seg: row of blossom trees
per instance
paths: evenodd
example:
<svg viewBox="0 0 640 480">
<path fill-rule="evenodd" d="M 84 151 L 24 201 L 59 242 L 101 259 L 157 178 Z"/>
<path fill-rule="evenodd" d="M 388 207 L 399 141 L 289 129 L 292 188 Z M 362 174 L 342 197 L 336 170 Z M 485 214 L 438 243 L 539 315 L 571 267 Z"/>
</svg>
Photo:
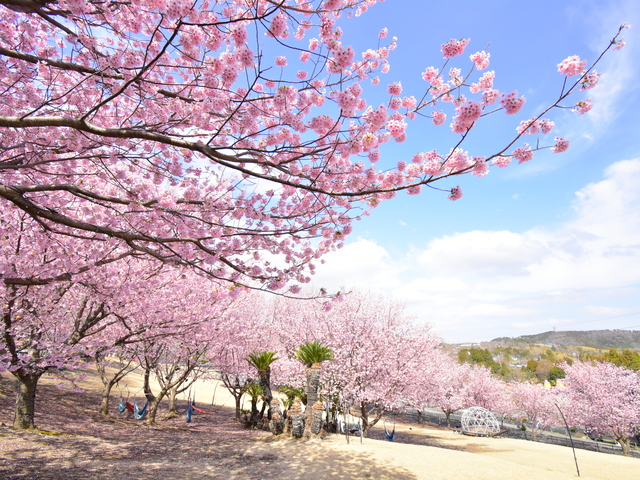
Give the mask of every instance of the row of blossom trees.
<svg viewBox="0 0 640 480">
<path fill-rule="evenodd" d="M 451 414 L 469 406 L 482 406 L 499 414 L 510 417 L 530 429 L 535 440 L 543 429 L 553 425 L 562 425 L 559 408 L 573 427 L 582 427 L 590 436 L 606 436 L 616 439 L 628 453 L 630 438 L 636 434 L 640 425 L 640 377 L 633 371 L 607 363 L 576 362 L 562 367 L 566 369 L 565 389 L 547 389 L 541 384 L 533 382 L 505 383 L 492 374 L 487 367 L 458 362 L 441 348 L 440 341 L 428 326 L 416 324 L 404 311 L 403 305 L 380 296 L 358 292 L 345 294 L 328 312 L 317 302 L 301 302 L 281 298 L 267 302 L 258 296 L 252 315 L 263 327 L 249 342 L 245 336 L 244 351 L 239 351 L 237 343 L 221 347 L 235 350 L 235 362 L 222 367 L 236 372 L 243 371 L 246 379 L 256 375 L 243 358 L 253 350 L 272 350 L 278 359 L 271 364 L 272 381 L 275 386 L 286 384 L 302 388 L 305 384 L 304 369 L 294 356 L 297 349 L 306 342 L 318 342 L 330 348 L 334 358 L 323 363 L 320 393 L 328 405 L 340 408 L 351 407 L 350 411 L 361 417 L 365 434 L 388 412 L 404 408 L 422 410 L 430 406 L 442 409 L 449 421 Z"/>
<path fill-rule="evenodd" d="M 124 369 L 113 371 L 100 368 L 105 386 L 100 412 L 108 414 L 110 389 L 135 366 L 144 372 L 144 395 L 149 402 L 147 421 L 154 422 L 160 402 L 199 377 L 212 374 L 211 367 L 221 374 L 226 386 L 235 393 L 238 420 L 242 396 L 250 383 L 265 383 L 263 401 L 268 408 L 272 397 L 268 392 L 286 384 L 303 391 L 308 384 L 304 374 L 317 367 L 321 397 L 330 408 L 354 413 L 361 417 L 365 436 L 386 412 L 408 407 L 420 411 L 428 407 L 441 408 L 449 422 L 451 414 L 469 406 L 479 405 L 528 425 L 535 440 L 543 428 L 559 423 L 558 412 L 561 408 L 571 425 L 583 427 L 589 435 L 615 437 L 626 453 L 640 423 L 640 379 L 633 371 L 607 363 L 576 363 L 566 368 L 565 390 L 550 390 L 537 383 L 502 383 L 486 367 L 458 362 L 442 349 L 439 340 L 426 325 L 417 325 L 404 313 L 402 304 L 375 295 L 358 292 L 345 293 L 329 312 L 321 302 L 273 298 L 245 292 L 231 299 L 226 288 L 204 289 L 201 279 L 182 269 L 139 270 L 148 263 L 132 259 L 91 269 L 73 281 L 37 286 L 13 286 L 3 313 L 4 331 L 0 368 L 10 371 L 18 381 L 14 427 L 34 428 L 35 396 L 38 380 L 45 372 L 58 372 L 95 361 L 99 367 L 108 363 L 108 357 L 118 356 Z M 300 362 L 300 346 L 312 343 L 327 346 L 331 353 L 321 365 L 306 365 Z M 263 377 L 248 360 L 259 352 L 272 352 L 268 377 Z M 150 378 L 156 378 L 159 390 L 153 393 Z"/>
</svg>

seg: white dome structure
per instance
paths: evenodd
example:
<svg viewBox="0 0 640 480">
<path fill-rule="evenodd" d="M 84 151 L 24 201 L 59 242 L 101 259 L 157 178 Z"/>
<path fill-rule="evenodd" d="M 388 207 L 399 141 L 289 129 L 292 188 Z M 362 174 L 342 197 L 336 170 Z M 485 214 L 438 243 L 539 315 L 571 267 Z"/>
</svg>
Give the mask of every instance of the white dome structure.
<svg viewBox="0 0 640 480">
<path fill-rule="evenodd" d="M 480 436 L 489 436 L 498 434 L 501 432 L 499 423 L 495 415 L 490 411 L 481 407 L 475 406 L 467 409 L 462 415 L 461 421 L 462 425 L 462 431 L 464 434 Z"/>
</svg>

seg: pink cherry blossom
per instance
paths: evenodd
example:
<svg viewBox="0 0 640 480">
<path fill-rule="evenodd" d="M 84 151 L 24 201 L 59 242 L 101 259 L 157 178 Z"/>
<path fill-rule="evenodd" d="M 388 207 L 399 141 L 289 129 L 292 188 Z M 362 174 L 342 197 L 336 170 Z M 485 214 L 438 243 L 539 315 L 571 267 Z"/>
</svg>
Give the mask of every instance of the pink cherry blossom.
<svg viewBox="0 0 640 480">
<path fill-rule="evenodd" d="M 495 71 L 490 71 L 484 73 L 478 82 L 471 84 L 470 89 L 471 93 L 477 93 L 481 91 L 485 91 L 491 89 L 493 85 L 495 75 Z"/>
<path fill-rule="evenodd" d="M 389 108 L 393 110 L 397 110 L 401 108 L 402 106 L 402 99 L 397 97 L 391 99 L 389 104 Z"/>
<path fill-rule="evenodd" d="M 387 123 L 386 127 L 389 133 L 392 137 L 397 138 L 404 134 L 406 129 L 407 125 L 404 121 L 400 120 L 391 120 Z"/>
<path fill-rule="evenodd" d="M 590 98 L 586 100 L 582 100 L 576 104 L 576 105 L 573 110 L 574 111 L 578 113 L 580 115 L 582 115 L 590 111 L 593 106 Z"/>
<path fill-rule="evenodd" d="M 464 73 L 487 67 L 488 52 L 460 57 L 470 40 L 453 40 L 442 46 L 446 79 L 436 67 L 421 67 L 426 86 L 409 92 L 407 80 L 392 79 L 391 100 L 378 107 L 371 100 L 388 91 L 379 86 L 381 72 L 389 71 L 396 40 L 384 46 L 375 34 L 357 56 L 352 40 L 350 13 L 363 13 L 372 2 L 335 0 L 287 3 L 249 2 L 256 8 L 250 12 L 243 1 L 203 2 L 142 0 L 118 3 L 117 10 L 102 2 L 71 2 L 61 28 L 45 19 L 37 5 L 30 12 L 0 8 L 2 34 L 0 64 L 0 136 L 7 149 L 0 150 L 3 178 L 0 197 L 2 239 L 19 232 L 21 214 L 29 220 L 22 231 L 35 237 L 47 231 L 50 241 L 41 240 L 53 252 L 65 238 L 84 239 L 66 251 L 91 255 L 91 259 L 68 254 L 57 273 L 34 267 L 15 274 L 21 282 L 45 283 L 120 255 L 138 255 L 152 262 L 195 269 L 205 278 L 214 278 L 233 286 L 227 295 L 237 297 L 245 286 L 288 293 L 290 286 L 308 283 L 315 270 L 314 262 L 342 245 L 352 222 L 403 188 L 416 194 L 416 177 L 433 184 L 447 176 L 467 173 L 486 174 L 488 168 L 506 165 L 512 157 L 502 155 L 516 139 L 497 132 L 495 150 L 483 153 L 488 163 L 459 147 L 445 157 L 425 147 L 426 154 L 404 174 L 394 169 L 384 173 L 365 165 L 380 160 L 386 143 L 430 139 L 428 129 L 452 117 L 453 130 L 462 134 L 481 121 L 489 125 L 501 92 L 493 88 L 497 75 L 487 70 L 469 86 Z M 515 92 L 501 96 L 502 108 L 511 115 L 517 112 L 525 101 Z M 598 75 L 576 59 L 562 68 L 591 71 L 580 80 L 584 89 L 595 85 Z M 540 107 L 551 111 L 566 104 L 564 98 Z M 253 187 L 257 183 L 274 184 L 269 195 Z M 538 120 L 538 133 L 547 133 L 553 123 Z M 292 57 L 311 66 L 303 70 L 292 63 Z M 560 152 L 567 146 L 558 141 L 552 151 Z M 586 111 L 589 100 L 582 100 L 580 111 Z"/>
<path fill-rule="evenodd" d="M 597 71 L 593 70 L 585 76 L 581 81 L 581 86 L 582 84 L 581 90 L 585 91 L 595 87 L 600 79 L 600 75 Z"/>
<path fill-rule="evenodd" d="M 476 65 L 476 69 L 480 71 L 486 69 L 489 65 L 489 59 L 490 55 L 487 51 L 482 51 L 474 54 L 470 56 L 471 61 Z"/>
<path fill-rule="evenodd" d="M 433 124 L 438 125 L 439 125 L 443 124 L 446 120 L 446 114 L 440 110 L 437 110 L 432 113 L 432 120 Z"/>
<path fill-rule="evenodd" d="M 571 425 L 583 425 L 588 434 L 595 436 L 608 436 L 615 439 L 622 447 L 624 453 L 629 455 L 630 447 L 629 439 L 637 434 L 637 429 L 640 422 L 640 398 L 637 394 L 640 389 L 640 379 L 636 373 L 631 370 L 608 363 L 594 363 L 574 362 L 573 365 L 562 365 L 567 375 L 565 380 L 566 390 L 566 414 Z"/>
<path fill-rule="evenodd" d="M 551 150 L 555 153 L 560 153 L 566 151 L 569 147 L 570 143 L 569 140 L 567 140 L 561 137 L 555 137 L 555 142 L 556 142 L 554 146 Z"/>
<path fill-rule="evenodd" d="M 501 155 L 493 159 L 492 163 L 500 168 L 504 168 L 508 166 L 511 162 L 512 158 L 513 157 L 505 155 Z"/>
<path fill-rule="evenodd" d="M 459 185 L 455 187 L 451 188 L 450 193 L 448 196 L 449 199 L 453 201 L 457 200 L 461 198 L 463 194 L 461 189 Z"/>
<path fill-rule="evenodd" d="M 456 108 L 457 115 L 453 118 L 452 130 L 456 133 L 463 133 L 473 126 L 473 125 L 480 117 L 482 113 L 482 106 L 478 102 L 468 101 Z"/>
<path fill-rule="evenodd" d="M 507 115 L 512 115 L 519 112 L 526 101 L 524 96 L 518 98 L 518 94 L 517 90 L 507 94 L 502 94 L 500 101 L 503 108 L 504 108 Z"/>
<path fill-rule="evenodd" d="M 621 50 L 626 44 L 625 38 L 623 37 L 621 38 L 615 42 L 615 46 L 614 49 L 617 50 Z"/>
<path fill-rule="evenodd" d="M 276 38 L 282 37 L 285 33 L 287 28 L 287 19 L 285 13 L 280 12 L 274 16 L 271 22 L 267 35 Z"/>
<path fill-rule="evenodd" d="M 422 73 L 422 77 L 425 81 L 430 82 L 437 78 L 439 74 L 439 70 L 433 67 L 429 67 Z"/>
<path fill-rule="evenodd" d="M 517 159 L 519 164 L 533 159 L 533 152 L 530 147 L 519 147 L 514 150 L 513 155 L 514 158 Z"/>
<path fill-rule="evenodd" d="M 390 95 L 398 96 L 401 95 L 402 91 L 402 86 L 400 82 L 395 82 L 395 83 L 388 85 L 387 90 Z"/>
<path fill-rule="evenodd" d="M 500 92 L 497 90 L 490 88 L 489 88 L 482 93 L 482 98 L 483 102 L 485 105 L 489 105 L 493 104 L 497 101 L 500 96 Z"/>
<path fill-rule="evenodd" d="M 582 73 L 586 66 L 588 62 L 586 60 L 582 60 L 577 56 L 573 55 L 568 57 L 559 64 L 558 65 L 558 72 L 564 75 L 569 76 L 573 76 Z"/>
<path fill-rule="evenodd" d="M 469 44 L 470 39 L 464 39 L 458 40 L 452 39 L 445 44 L 442 44 L 441 49 L 445 59 L 452 58 L 463 53 L 465 48 Z"/>
<path fill-rule="evenodd" d="M 486 176 L 489 172 L 489 166 L 484 157 L 476 157 L 472 160 L 474 160 L 474 164 L 472 174 L 481 177 Z"/>
</svg>

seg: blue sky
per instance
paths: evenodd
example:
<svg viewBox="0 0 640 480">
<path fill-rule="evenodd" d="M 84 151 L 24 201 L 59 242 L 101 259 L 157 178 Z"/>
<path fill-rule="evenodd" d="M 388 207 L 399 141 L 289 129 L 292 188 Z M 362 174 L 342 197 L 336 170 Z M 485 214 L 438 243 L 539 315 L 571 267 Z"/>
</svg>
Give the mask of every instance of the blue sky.
<svg viewBox="0 0 640 480">
<path fill-rule="evenodd" d="M 594 109 L 583 117 L 566 110 L 557 110 L 549 117 L 557 123 L 547 142 L 557 135 L 569 138 L 572 147 L 564 153 L 539 152 L 531 162 L 492 170 L 486 178 L 464 176 L 435 185 L 446 190 L 460 184 L 465 196 L 453 203 L 442 192 L 426 189 L 418 196 L 399 194 L 356 224 L 343 249 L 327 256 L 312 283 L 318 287 L 347 290 L 355 288 L 385 293 L 407 303 L 407 309 L 421 321 L 430 322 L 446 342 L 476 342 L 502 336 L 515 336 L 551 330 L 640 329 L 640 154 L 638 76 L 640 52 L 640 3 L 634 0 L 604 1 L 471 2 L 418 2 L 410 0 L 387 0 L 372 7 L 365 15 L 345 22 L 343 42 L 361 51 L 376 44 L 378 32 L 385 26 L 398 40 L 398 48 L 391 53 L 391 71 L 380 79 L 384 85 L 401 80 L 405 94 L 419 96 L 425 88 L 420 75 L 427 66 L 443 64 L 439 46 L 452 38 L 471 38 L 461 65 L 469 66 L 468 55 L 489 46 L 496 87 L 503 92 L 516 89 L 528 99 L 522 112 L 515 116 L 493 115 L 463 147 L 475 156 L 493 153 L 514 133 L 519 121 L 533 117 L 560 92 L 563 79 L 555 66 L 570 54 L 593 61 L 624 21 L 635 27 L 625 31 L 627 47 L 609 53 L 597 69 L 603 74 L 600 84 L 587 95 L 593 99 Z M 386 145 L 379 166 L 393 167 L 399 159 L 409 162 L 414 152 L 434 149 L 447 152 L 457 138 L 449 130 L 418 122 L 409 126 L 407 142 Z"/>
</svg>

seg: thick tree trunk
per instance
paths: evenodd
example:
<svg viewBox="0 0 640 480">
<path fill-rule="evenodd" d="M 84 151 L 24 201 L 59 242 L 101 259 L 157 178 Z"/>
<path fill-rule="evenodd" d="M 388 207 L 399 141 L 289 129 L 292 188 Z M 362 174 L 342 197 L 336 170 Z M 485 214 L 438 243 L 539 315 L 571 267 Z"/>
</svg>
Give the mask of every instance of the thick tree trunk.
<svg viewBox="0 0 640 480">
<path fill-rule="evenodd" d="M 34 420 L 35 408 L 35 398 L 38 381 L 43 372 L 37 373 L 21 374 L 17 372 L 13 372 L 14 377 L 18 380 L 17 387 L 15 407 L 14 414 L 13 427 L 22 430 L 30 430 L 36 428 Z"/>
<path fill-rule="evenodd" d="M 262 400 L 264 403 L 262 414 L 264 414 L 264 406 L 268 407 L 267 416 L 268 420 L 271 420 L 271 410 L 270 405 L 273 398 L 270 383 L 270 368 L 267 368 L 266 370 L 258 372 L 259 376 L 259 383 L 263 393 Z"/>
<path fill-rule="evenodd" d="M 450 418 L 452 413 L 452 410 L 442 408 L 445 415 L 447 427 L 450 428 L 451 426 Z"/>
<path fill-rule="evenodd" d="M 304 414 L 302 410 L 302 403 L 300 398 L 296 397 L 293 404 L 288 412 L 286 430 L 291 433 L 294 438 L 300 438 L 303 436 L 305 423 L 304 420 Z"/>
<path fill-rule="evenodd" d="M 165 394 L 161 393 L 157 396 L 153 396 L 153 400 L 149 401 L 146 419 L 145 423 L 153 425 L 155 423 L 157 415 L 157 411 L 161 401 Z"/>
<path fill-rule="evenodd" d="M 154 424 L 155 422 L 157 411 L 160 401 L 164 396 L 165 392 L 161 391 L 159 395 L 155 396 L 152 391 L 150 386 L 151 368 L 145 368 L 143 379 L 143 389 L 145 398 L 148 403 L 147 412 L 145 422 L 148 424 Z"/>
<path fill-rule="evenodd" d="M 618 438 L 617 440 L 618 442 L 621 446 L 623 455 L 626 456 L 630 456 L 630 439 L 628 438 Z"/>
<path fill-rule="evenodd" d="M 306 387 L 307 403 L 309 414 L 316 403 L 318 397 L 318 392 L 320 383 L 321 371 L 321 364 L 315 363 L 306 369 L 305 373 L 307 382 Z"/>
<path fill-rule="evenodd" d="M 367 411 L 366 404 L 362 403 L 360 407 L 360 411 L 362 420 L 362 433 L 363 437 L 368 438 L 370 430 L 373 426 L 375 426 L 385 413 L 385 408 L 374 408 Z M 371 412 L 375 412 L 372 418 L 370 415 Z"/>
</svg>

